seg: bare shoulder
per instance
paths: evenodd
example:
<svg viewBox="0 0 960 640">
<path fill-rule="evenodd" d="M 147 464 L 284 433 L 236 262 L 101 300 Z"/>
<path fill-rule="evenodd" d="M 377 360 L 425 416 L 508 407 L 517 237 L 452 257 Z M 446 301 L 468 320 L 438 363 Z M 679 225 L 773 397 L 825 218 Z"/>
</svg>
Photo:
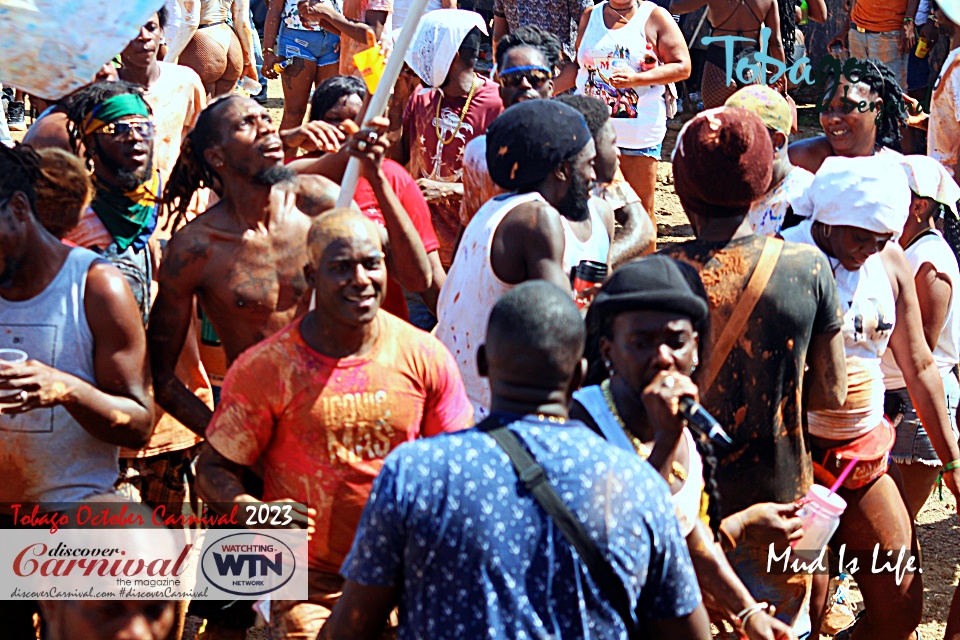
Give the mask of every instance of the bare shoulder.
<svg viewBox="0 0 960 640">
<path fill-rule="evenodd" d="M 203 268 L 213 252 L 216 219 L 223 215 L 224 207 L 219 203 L 204 213 L 198 216 L 176 231 L 168 242 L 163 252 L 158 278 L 159 282 L 171 282 L 186 277 L 192 281 L 200 277 Z"/>
<path fill-rule="evenodd" d="M 564 232 L 559 211 L 548 203 L 543 201 L 536 200 L 518 205 L 511 212 L 506 215 L 501 223 L 500 227 L 509 232 L 525 238 L 558 236 L 562 238 Z"/>
<path fill-rule="evenodd" d="M 328 210 L 335 208 L 340 191 L 339 185 L 324 176 L 309 174 L 307 175 L 298 175 L 296 179 L 296 187 L 297 205 L 299 209 L 309 216 L 314 217 Z"/>
<path fill-rule="evenodd" d="M 899 292 L 899 285 L 906 280 L 913 281 L 913 270 L 903 250 L 897 242 L 888 241 L 880 253 L 881 260 L 894 288 L 895 295 Z"/>
<path fill-rule="evenodd" d="M 105 260 L 99 259 L 93 262 L 88 270 L 84 298 L 84 302 L 91 328 L 95 331 L 98 325 L 102 327 L 104 322 L 117 326 L 126 324 L 126 319 L 140 317 L 139 308 L 128 283 L 120 270 Z"/>
<path fill-rule="evenodd" d="M 825 159 L 833 154 L 833 150 L 827 140 L 823 135 L 794 142 L 788 146 L 788 150 L 789 158 L 792 164 L 803 168 L 810 172 L 815 174 L 819 169 Z"/>
</svg>

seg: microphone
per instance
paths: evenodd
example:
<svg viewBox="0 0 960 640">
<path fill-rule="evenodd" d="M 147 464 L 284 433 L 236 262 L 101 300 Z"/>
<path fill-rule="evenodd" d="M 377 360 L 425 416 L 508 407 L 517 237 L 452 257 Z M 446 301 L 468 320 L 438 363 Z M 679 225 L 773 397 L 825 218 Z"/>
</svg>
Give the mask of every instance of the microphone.
<svg viewBox="0 0 960 640">
<path fill-rule="evenodd" d="M 697 402 L 692 397 L 684 396 L 679 399 L 680 414 L 688 421 L 688 426 L 696 433 L 705 437 L 722 448 L 732 447 L 734 443 L 718 422 Z"/>
</svg>

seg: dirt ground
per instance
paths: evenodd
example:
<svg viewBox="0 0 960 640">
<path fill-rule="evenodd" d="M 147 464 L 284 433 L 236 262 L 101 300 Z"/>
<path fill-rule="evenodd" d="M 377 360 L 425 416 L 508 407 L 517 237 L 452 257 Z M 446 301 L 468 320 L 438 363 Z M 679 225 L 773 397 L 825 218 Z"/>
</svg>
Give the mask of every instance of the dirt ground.
<svg viewBox="0 0 960 640">
<path fill-rule="evenodd" d="M 942 638 L 950 603 L 960 575 L 960 535 L 958 531 L 957 506 L 953 496 L 945 491 L 942 503 L 934 492 L 918 516 L 918 534 L 923 554 L 924 614 L 920 630 L 925 639 Z M 656 213 L 658 224 L 658 247 L 692 238 L 693 232 L 673 188 L 672 166 L 669 161 L 677 136 L 677 131 L 669 130 L 663 145 L 663 161 L 659 164 L 656 198 Z M 793 140 L 819 135 L 820 127 L 812 106 L 801 106 L 799 111 L 800 131 Z M 279 81 L 270 81 L 267 107 L 276 124 L 280 122 L 282 115 L 282 90 Z M 186 640 L 194 639 L 202 621 L 188 618 L 188 633 L 184 636 Z M 246 640 L 262 640 L 265 636 L 263 629 L 249 629 Z M 197 640 L 218 640 L 214 634 L 204 632 Z M 21 139 L 24 132 L 12 132 L 15 139 Z M 688 120 L 691 114 L 681 114 Z M 821 640 L 832 636 L 822 635 Z"/>
</svg>

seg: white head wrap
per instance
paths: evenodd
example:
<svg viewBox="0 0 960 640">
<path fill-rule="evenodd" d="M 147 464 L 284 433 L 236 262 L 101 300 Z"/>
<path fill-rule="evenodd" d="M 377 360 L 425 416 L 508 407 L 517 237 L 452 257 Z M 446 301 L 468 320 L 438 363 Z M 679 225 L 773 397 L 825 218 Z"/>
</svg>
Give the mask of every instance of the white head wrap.
<svg viewBox="0 0 960 640">
<path fill-rule="evenodd" d="M 824 161 L 813 182 L 803 195 L 792 204 L 796 214 L 827 225 L 856 227 L 880 234 L 892 233 L 895 240 L 901 234 L 908 216 L 911 202 L 910 189 L 906 175 L 897 158 L 890 154 L 878 154 L 870 157 L 829 157 Z"/>
<path fill-rule="evenodd" d="M 914 193 L 921 197 L 930 198 L 947 207 L 956 218 L 958 214 L 957 203 L 960 199 L 960 188 L 942 164 L 933 158 L 925 155 L 906 155 L 901 158 L 901 162 L 907 174 L 910 188 Z"/>
<path fill-rule="evenodd" d="M 479 14 L 472 11 L 456 9 L 439 9 L 425 13 L 419 23 L 411 45 L 405 56 L 405 60 L 426 85 L 435 88 L 443 84 L 450 69 L 453 60 L 467 34 L 476 26 L 484 35 L 488 33 L 483 19 Z"/>
</svg>

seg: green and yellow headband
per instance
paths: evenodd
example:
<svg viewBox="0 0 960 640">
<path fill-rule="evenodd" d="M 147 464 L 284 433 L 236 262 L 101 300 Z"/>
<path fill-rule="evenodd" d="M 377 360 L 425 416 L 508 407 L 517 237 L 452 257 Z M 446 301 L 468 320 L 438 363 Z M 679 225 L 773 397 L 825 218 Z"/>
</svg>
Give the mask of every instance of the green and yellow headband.
<svg viewBox="0 0 960 640">
<path fill-rule="evenodd" d="M 129 93 L 114 96 L 97 105 L 84 120 L 82 128 L 84 136 L 92 134 L 107 124 L 128 116 L 141 116 L 150 118 L 150 108 L 140 95 Z"/>
</svg>

